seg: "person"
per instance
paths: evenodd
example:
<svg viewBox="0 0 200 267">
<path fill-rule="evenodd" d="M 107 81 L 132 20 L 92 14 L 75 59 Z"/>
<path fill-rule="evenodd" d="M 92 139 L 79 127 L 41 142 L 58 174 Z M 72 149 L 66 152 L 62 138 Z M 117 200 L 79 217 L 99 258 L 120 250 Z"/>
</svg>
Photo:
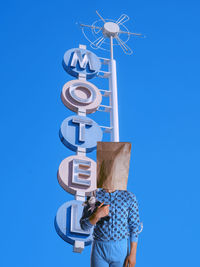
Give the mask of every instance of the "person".
<svg viewBox="0 0 200 267">
<path fill-rule="evenodd" d="M 97 149 L 97 189 L 94 196 L 88 199 L 85 203 L 82 216 L 80 220 L 80 225 L 83 230 L 90 230 L 93 226 L 93 241 L 91 253 L 91 267 L 134 267 L 136 263 L 136 256 L 138 237 L 141 225 L 139 217 L 138 204 L 136 197 L 133 193 L 126 190 L 128 175 L 128 169 L 130 157 L 130 143 L 125 143 L 117 142 L 110 144 L 112 142 L 98 142 Z M 119 169 L 123 169 L 124 179 L 119 180 L 120 173 Z M 94 202 L 98 203 L 94 209 Z M 106 166 L 105 162 L 109 162 L 110 163 Z M 129 248 L 129 238 L 130 240 L 130 251 Z M 126 173 L 124 173 L 124 168 L 126 169 Z M 107 160 L 104 159 L 108 156 Z"/>
</svg>

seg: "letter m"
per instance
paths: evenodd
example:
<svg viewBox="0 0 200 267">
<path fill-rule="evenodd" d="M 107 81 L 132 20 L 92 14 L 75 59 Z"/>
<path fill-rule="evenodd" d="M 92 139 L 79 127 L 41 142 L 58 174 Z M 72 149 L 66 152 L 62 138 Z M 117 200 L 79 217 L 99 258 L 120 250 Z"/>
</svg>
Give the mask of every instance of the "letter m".
<svg viewBox="0 0 200 267">
<path fill-rule="evenodd" d="M 71 63 L 71 67 L 76 67 L 78 62 L 81 69 L 86 69 L 87 65 L 89 65 L 90 72 L 91 71 L 95 71 L 94 64 L 93 65 L 93 60 L 92 56 L 90 52 L 87 52 L 83 55 L 85 56 L 82 56 L 80 50 L 75 50 L 72 57 Z"/>
</svg>

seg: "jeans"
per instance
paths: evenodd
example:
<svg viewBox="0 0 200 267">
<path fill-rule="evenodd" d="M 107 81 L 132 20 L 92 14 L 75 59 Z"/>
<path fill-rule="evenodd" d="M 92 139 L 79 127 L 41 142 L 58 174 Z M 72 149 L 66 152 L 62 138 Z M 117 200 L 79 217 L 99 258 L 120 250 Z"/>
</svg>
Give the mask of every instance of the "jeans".
<svg viewBox="0 0 200 267">
<path fill-rule="evenodd" d="M 128 254 L 128 241 L 127 239 L 123 239 L 119 241 L 112 241 L 114 240 L 108 241 L 100 241 L 94 240 L 92 245 L 91 258 L 91 267 L 123 267 L 125 262 L 126 257 Z"/>
</svg>

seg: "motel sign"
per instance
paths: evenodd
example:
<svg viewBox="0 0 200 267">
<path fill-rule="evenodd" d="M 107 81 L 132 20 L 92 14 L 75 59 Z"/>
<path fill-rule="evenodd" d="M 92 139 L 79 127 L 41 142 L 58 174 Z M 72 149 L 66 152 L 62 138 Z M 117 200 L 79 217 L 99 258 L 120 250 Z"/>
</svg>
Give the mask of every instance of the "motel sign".
<svg viewBox="0 0 200 267">
<path fill-rule="evenodd" d="M 92 231 L 83 231 L 80 226 L 79 221 L 82 215 L 83 207 L 82 205 L 85 200 L 85 196 L 89 195 L 92 191 L 96 190 L 96 162 L 85 155 L 96 149 L 97 142 L 102 140 L 103 134 L 101 127 L 87 115 L 97 111 L 100 106 L 102 99 L 102 94 L 98 88 L 88 80 L 96 76 L 100 72 L 101 66 L 101 61 L 95 54 L 87 50 L 85 46 L 80 45 L 79 48 L 71 49 L 64 54 L 63 63 L 63 67 L 67 73 L 77 78 L 64 84 L 61 95 L 62 103 L 69 109 L 76 114 L 64 119 L 60 126 L 59 135 L 61 142 L 69 149 L 77 153 L 76 154 L 66 158 L 60 163 L 57 175 L 58 181 L 61 187 L 67 192 L 74 195 L 75 199 L 65 203 L 58 209 L 55 220 L 55 227 L 59 236 L 74 247 L 74 252 L 81 252 L 85 245 L 91 244 L 92 240 Z"/>
</svg>

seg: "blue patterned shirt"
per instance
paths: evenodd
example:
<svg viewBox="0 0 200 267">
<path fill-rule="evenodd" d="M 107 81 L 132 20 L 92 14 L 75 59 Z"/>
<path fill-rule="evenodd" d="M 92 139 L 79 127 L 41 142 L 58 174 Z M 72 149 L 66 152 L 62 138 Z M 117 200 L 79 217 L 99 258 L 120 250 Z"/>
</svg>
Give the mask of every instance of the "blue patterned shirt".
<svg viewBox="0 0 200 267">
<path fill-rule="evenodd" d="M 138 236 L 140 225 L 138 206 L 136 198 L 134 194 L 128 191 L 122 190 L 117 190 L 111 193 L 109 193 L 102 189 L 98 189 L 96 192 L 96 199 L 99 201 L 109 205 L 109 213 L 110 219 L 108 220 L 101 219 L 95 224 L 93 232 L 93 236 L 94 240 L 106 241 L 113 240 L 119 240 L 130 237 L 131 242 L 138 242 Z M 83 211 L 82 217 L 80 221 L 81 228 L 84 230 L 89 230 L 94 226 L 90 223 L 89 218 L 91 214 L 88 210 L 88 206 L 86 206 Z"/>
</svg>

